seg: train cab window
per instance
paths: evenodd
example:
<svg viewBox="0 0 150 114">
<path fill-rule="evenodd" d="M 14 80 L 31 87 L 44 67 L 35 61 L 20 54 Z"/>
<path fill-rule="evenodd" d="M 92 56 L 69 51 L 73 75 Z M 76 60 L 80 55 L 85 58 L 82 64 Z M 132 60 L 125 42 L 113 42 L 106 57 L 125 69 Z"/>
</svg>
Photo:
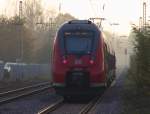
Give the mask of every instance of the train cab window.
<svg viewBox="0 0 150 114">
<path fill-rule="evenodd" d="M 69 54 L 90 54 L 92 49 L 93 37 L 93 32 L 89 31 L 75 31 L 71 32 L 66 32 L 64 33 L 65 37 L 64 36 L 65 40 L 64 40 L 65 42 L 65 49 L 68 55 Z"/>
</svg>

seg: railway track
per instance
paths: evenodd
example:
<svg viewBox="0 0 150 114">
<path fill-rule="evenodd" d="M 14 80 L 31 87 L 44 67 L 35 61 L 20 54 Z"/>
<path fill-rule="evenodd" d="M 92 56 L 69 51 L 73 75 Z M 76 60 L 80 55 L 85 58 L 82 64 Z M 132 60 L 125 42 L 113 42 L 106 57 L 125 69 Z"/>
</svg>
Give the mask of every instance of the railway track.
<svg viewBox="0 0 150 114">
<path fill-rule="evenodd" d="M 89 102 L 85 104 L 82 104 L 78 103 L 80 104 L 74 103 L 76 104 L 71 104 L 65 103 L 63 98 L 53 104 L 50 105 L 44 108 L 37 113 L 38 114 L 62 114 L 61 110 L 62 112 L 63 110 L 63 114 L 66 114 L 64 113 L 69 114 L 90 114 L 90 112 L 94 110 L 96 107 L 101 101 L 105 95 L 105 94 L 107 90 L 103 91 L 102 92 L 99 96 L 95 97 Z M 113 83 L 108 87 L 112 87 L 110 86 L 114 85 L 115 82 L 113 80 Z M 71 105 L 73 106 L 70 106 Z"/>
<path fill-rule="evenodd" d="M 38 92 L 43 91 L 49 88 L 51 88 L 51 83 L 49 82 L 44 82 L 46 83 L 42 83 L 31 86 L 26 86 L 28 87 L 21 88 L 14 90 L 9 91 L 1 93 L 0 94 L 0 105 L 1 105 L 8 102 L 12 101 L 18 98 L 24 97 L 29 95 L 34 94 Z"/>
<path fill-rule="evenodd" d="M 63 109 L 60 109 L 64 111 L 66 109 L 64 108 L 69 109 L 68 106 L 72 104 L 69 104 L 65 103 L 63 98 L 59 100 L 53 104 L 52 104 L 49 106 L 44 108 L 37 113 L 38 114 L 52 114 L 50 113 L 54 114 L 52 113 L 57 114 L 58 114 L 62 111 L 58 110 L 61 108 Z M 65 112 L 68 114 L 68 113 L 71 114 L 88 114 L 91 109 L 94 108 L 94 107 L 97 103 L 99 101 L 100 97 L 95 97 L 97 98 L 93 98 L 89 103 L 85 104 L 73 104 L 75 108 L 76 106 L 77 108 L 76 110 L 72 110 L 73 108 L 69 110 L 73 112 Z M 72 111 L 78 111 L 76 113 Z M 80 110 L 77 110 L 78 109 Z"/>
<path fill-rule="evenodd" d="M 47 114 L 55 110 L 61 106 L 62 104 L 63 106 L 64 99 L 62 98 L 60 99 L 56 102 L 47 107 L 44 108 L 37 113 L 38 114 Z"/>
<path fill-rule="evenodd" d="M 82 109 L 79 113 L 80 114 L 88 114 L 89 111 L 93 108 L 94 108 L 94 107 L 98 102 L 100 98 L 101 100 L 101 97 L 97 97 L 95 98 L 84 107 Z"/>
</svg>

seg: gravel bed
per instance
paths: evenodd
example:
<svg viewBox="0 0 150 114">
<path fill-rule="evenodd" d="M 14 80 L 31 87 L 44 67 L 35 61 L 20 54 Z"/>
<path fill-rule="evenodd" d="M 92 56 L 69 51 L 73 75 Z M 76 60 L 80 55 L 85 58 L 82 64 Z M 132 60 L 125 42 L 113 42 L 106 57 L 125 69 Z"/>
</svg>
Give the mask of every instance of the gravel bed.
<svg viewBox="0 0 150 114">
<path fill-rule="evenodd" d="M 25 87 L 28 86 L 29 86 L 41 83 L 45 82 L 49 82 L 45 80 L 32 80 L 34 81 L 30 80 L 32 81 L 26 81 L 20 82 L 22 81 L 10 82 L 0 82 L 0 93 L 12 90 Z"/>
<path fill-rule="evenodd" d="M 77 103 L 79 104 L 71 103 L 66 103 L 64 104 L 56 110 L 50 113 L 47 114 L 78 114 L 80 111 L 86 104 L 81 104 Z"/>
<path fill-rule="evenodd" d="M 37 112 L 45 107 L 46 107 L 51 104 L 55 102 L 59 99 L 60 99 L 60 96 L 55 95 L 54 90 L 52 89 L 48 89 L 50 90 L 47 90 L 38 94 L 33 95 L 23 98 L 21 98 L 15 101 L 2 105 L 0 105 L 0 114 L 37 114 Z"/>
<path fill-rule="evenodd" d="M 60 96 L 55 95 L 54 91 L 50 89 L 50 90 L 34 95 L 26 97 L 22 99 L 19 99 L 13 102 L 2 105 L 0 105 L 0 114 L 37 114 L 38 111 L 48 106 L 57 101 L 60 97 Z M 122 88 L 124 78 L 125 74 L 125 70 L 118 69 L 117 72 L 117 78 L 116 83 L 112 86 L 105 92 L 104 96 L 101 101 L 89 114 L 119 114 L 119 113 L 121 110 L 121 102 L 120 95 Z M 76 103 L 65 103 L 65 105 L 64 105 L 57 110 L 48 114 L 76 114 L 88 103 L 82 103 L 78 102 Z"/>
<path fill-rule="evenodd" d="M 119 69 L 121 70 L 118 70 L 122 72 L 119 72 L 116 80 L 114 84 L 112 84 L 112 86 L 108 89 L 106 91 L 102 97 L 102 98 L 99 103 L 95 106 L 93 110 L 88 113 L 91 114 L 120 114 L 122 110 L 122 105 L 121 94 L 123 87 L 123 83 L 125 75 L 127 71 L 127 69 L 122 69 L 124 70 Z"/>
</svg>

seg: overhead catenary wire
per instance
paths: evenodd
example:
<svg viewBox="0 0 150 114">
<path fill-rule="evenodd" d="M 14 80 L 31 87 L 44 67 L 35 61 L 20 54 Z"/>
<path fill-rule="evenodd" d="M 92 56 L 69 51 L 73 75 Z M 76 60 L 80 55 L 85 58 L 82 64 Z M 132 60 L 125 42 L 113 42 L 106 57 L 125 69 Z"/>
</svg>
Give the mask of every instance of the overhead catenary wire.
<svg viewBox="0 0 150 114">
<path fill-rule="evenodd" d="M 89 0 L 89 4 L 91 8 L 91 9 L 94 14 L 93 16 L 95 17 L 96 14 L 97 16 L 97 13 L 93 5 L 92 0 Z"/>
<path fill-rule="evenodd" d="M 89 3 L 91 7 L 91 9 L 94 14 L 94 16 L 92 17 L 98 16 L 96 17 L 101 17 L 103 13 L 101 12 L 105 12 L 104 11 L 106 4 L 106 3 L 102 1 L 104 0 L 94 0 L 95 2 L 97 2 L 93 4 L 93 2 L 92 3 L 93 0 L 90 0 L 89 1 Z M 100 2 L 101 1 L 103 2 Z M 102 8 L 102 9 L 101 10 L 101 8 Z"/>
</svg>

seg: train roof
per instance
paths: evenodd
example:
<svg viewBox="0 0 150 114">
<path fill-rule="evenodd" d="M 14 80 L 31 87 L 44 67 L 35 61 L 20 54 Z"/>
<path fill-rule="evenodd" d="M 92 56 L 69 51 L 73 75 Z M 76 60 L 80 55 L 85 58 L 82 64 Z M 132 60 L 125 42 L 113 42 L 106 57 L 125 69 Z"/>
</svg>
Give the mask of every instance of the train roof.
<svg viewBox="0 0 150 114">
<path fill-rule="evenodd" d="M 62 31 L 73 30 L 91 30 L 96 32 L 100 32 L 99 28 L 92 22 L 88 20 L 72 20 L 70 21 L 69 21 L 63 24 L 60 28 L 58 32 Z"/>
</svg>

